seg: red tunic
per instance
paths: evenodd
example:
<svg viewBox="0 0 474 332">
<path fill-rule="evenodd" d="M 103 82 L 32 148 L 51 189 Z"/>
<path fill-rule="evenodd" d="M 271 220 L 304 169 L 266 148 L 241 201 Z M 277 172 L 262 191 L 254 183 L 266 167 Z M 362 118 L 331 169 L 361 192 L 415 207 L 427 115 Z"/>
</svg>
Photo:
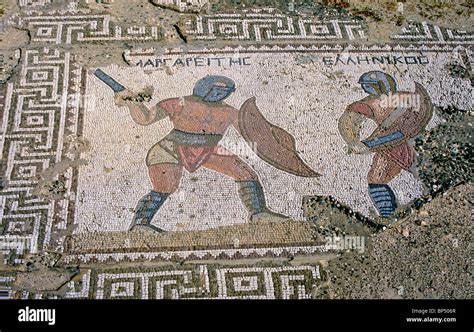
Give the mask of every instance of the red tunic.
<svg viewBox="0 0 474 332">
<path fill-rule="evenodd" d="M 360 101 L 354 103 L 349 106 L 349 111 L 362 114 L 368 118 L 373 120 L 377 125 L 381 125 L 384 121 L 395 109 L 394 107 L 380 107 L 380 99 L 372 97 L 367 97 Z M 408 170 L 414 161 L 414 150 L 410 145 L 405 142 L 394 147 L 388 147 L 384 149 L 379 149 L 376 153 L 380 153 L 397 164 L 403 169 Z"/>
<path fill-rule="evenodd" d="M 166 111 L 173 123 L 175 129 L 187 133 L 205 135 L 215 134 L 222 135 L 234 121 L 237 114 L 237 110 L 227 104 L 221 103 L 208 103 L 204 102 L 198 98 L 197 97 L 172 98 L 162 101 L 156 106 Z M 178 154 L 181 163 L 189 172 L 193 172 L 207 161 L 217 148 L 217 143 L 203 145 L 175 143 L 175 150 Z"/>
</svg>

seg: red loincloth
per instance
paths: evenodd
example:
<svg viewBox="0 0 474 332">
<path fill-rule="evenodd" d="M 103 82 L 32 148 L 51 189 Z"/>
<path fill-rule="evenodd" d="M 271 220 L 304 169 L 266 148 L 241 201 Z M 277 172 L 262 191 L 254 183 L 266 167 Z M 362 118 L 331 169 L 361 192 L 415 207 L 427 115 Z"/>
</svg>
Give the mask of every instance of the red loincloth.
<svg viewBox="0 0 474 332">
<path fill-rule="evenodd" d="M 214 152 L 215 146 L 200 146 L 179 144 L 177 147 L 177 151 L 179 154 L 181 162 L 186 169 L 191 173 L 197 170 L 201 165 L 205 163 Z"/>
</svg>

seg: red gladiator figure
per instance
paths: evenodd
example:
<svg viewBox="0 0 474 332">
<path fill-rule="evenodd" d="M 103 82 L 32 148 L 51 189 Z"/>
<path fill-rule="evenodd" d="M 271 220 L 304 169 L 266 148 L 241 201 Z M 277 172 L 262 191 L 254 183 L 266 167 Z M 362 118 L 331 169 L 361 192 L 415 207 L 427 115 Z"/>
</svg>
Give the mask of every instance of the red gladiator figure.
<svg viewBox="0 0 474 332">
<path fill-rule="evenodd" d="M 397 207 L 395 194 L 388 184 L 393 179 L 403 170 L 409 170 L 414 162 L 414 151 L 410 140 L 423 131 L 432 115 L 432 106 L 429 96 L 423 87 L 415 81 L 415 92 L 397 91 L 397 84 L 391 75 L 379 71 L 371 71 L 362 75 L 359 80 L 363 90 L 370 95 L 348 106 L 346 110 L 339 120 L 339 132 L 348 145 L 348 153 L 374 153 L 372 164 L 367 176 L 369 194 L 381 217 L 389 217 L 393 215 Z M 372 119 L 378 126 L 372 134 L 364 141 L 359 140 L 361 126 L 365 119 Z"/>
<path fill-rule="evenodd" d="M 218 172 L 234 179 L 238 185 L 240 198 L 250 214 L 250 220 L 287 220 L 287 217 L 273 212 L 267 208 L 262 186 L 255 171 L 237 156 L 218 144 L 230 126 L 234 126 L 247 142 L 251 142 L 256 148 L 257 155 L 277 168 L 299 176 L 314 177 L 319 176 L 297 156 L 293 137 L 284 130 L 269 123 L 258 110 L 253 97 L 245 102 L 239 110 L 225 103 L 224 99 L 236 90 L 234 81 L 224 76 L 207 76 L 199 80 L 195 85 L 192 95 L 162 100 L 149 109 L 134 93 L 126 89 L 99 69 L 95 74 L 116 92 L 116 105 L 127 106 L 134 121 L 138 124 L 146 126 L 166 118 L 170 119 L 174 128 L 170 133 L 151 148 L 146 157 L 146 163 L 153 189 L 138 202 L 130 229 L 141 227 L 150 228 L 161 233 L 165 230 L 151 224 L 153 218 L 168 197 L 178 189 L 183 170 L 193 172 L 202 167 Z"/>
</svg>

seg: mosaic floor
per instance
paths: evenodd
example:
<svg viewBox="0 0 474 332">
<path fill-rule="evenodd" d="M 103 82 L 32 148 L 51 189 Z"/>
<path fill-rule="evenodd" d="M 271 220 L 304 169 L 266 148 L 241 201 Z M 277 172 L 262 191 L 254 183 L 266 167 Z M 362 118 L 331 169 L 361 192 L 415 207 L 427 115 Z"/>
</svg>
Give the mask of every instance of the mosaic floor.
<svg viewBox="0 0 474 332">
<path fill-rule="evenodd" d="M 5 17 L 1 29 L 22 29 L 29 32 L 27 45 L 2 49 L 2 75 L 10 74 L 0 85 L 2 174 L 0 197 L 0 239 L 2 243 L 1 291 L 4 297 L 33 298 L 319 298 L 327 279 L 327 261 L 345 252 L 371 250 L 371 239 L 417 218 L 432 199 L 472 180 L 470 156 L 460 155 L 464 175 L 446 184 L 429 177 L 425 137 L 455 122 L 443 112 L 453 108 L 466 118 L 455 123 L 472 123 L 472 32 L 423 21 L 409 21 L 391 33 L 389 43 L 369 42 L 370 28 L 366 21 L 341 12 L 330 17 L 294 16 L 273 8 L 221 12 L 203 11 L 208 1 L 173 1 L 171 15 L 180 15 L 173 41 L 167 42 L 170 32 L 162 22 L 133 24 L 109 13 L 108 6 L 71 1 L 61 6 L 50 0 L 19 0 L 17 13 Z M 472 150 L 472 146 L 454 143 L 448 149 Z M 29 273 L 37 280 L 29 284 L 22 279 Z M 37 288 L 48 279 L 56 286 Z M 444 164 L 433 156 L 433 165 Z"/>
</svg>

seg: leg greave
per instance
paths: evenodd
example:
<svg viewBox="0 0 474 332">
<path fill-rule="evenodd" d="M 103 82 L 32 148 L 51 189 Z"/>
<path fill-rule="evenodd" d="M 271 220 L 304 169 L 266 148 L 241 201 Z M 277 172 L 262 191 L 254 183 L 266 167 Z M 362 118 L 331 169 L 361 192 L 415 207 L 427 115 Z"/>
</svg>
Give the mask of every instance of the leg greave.
<svg viewBox="0 0 474 332">
<path fill-rule="evenodd" d="M 242 181 L 238 181 L 239 187 L 240 187 L 238 192 L 243 203 L 247 209 L 252 215 L 260 213 L 266 210 L 266 204 L 263 189 L 261 185 L 258 180 L 246 180 Z"/>
<path fill-rule="evenodd" d="M 391 188 L 386 184 L 369 184 L 369 194 L 373 202 L 379 213 L 383 217 L 388 217 L 392 215 L 397 207 L 395 195 Z"/>
<path fill-rule="evenodd" d="M 170 193 L 162 193 L 151 191 L 143 197 L 138 203 L 135 210 L 135 215 L 131 227 L 136 226 L 134 225 L 150 226 L 152 220 L 154 216 L 165 201 L 169 197 Z"/>
</svg>

